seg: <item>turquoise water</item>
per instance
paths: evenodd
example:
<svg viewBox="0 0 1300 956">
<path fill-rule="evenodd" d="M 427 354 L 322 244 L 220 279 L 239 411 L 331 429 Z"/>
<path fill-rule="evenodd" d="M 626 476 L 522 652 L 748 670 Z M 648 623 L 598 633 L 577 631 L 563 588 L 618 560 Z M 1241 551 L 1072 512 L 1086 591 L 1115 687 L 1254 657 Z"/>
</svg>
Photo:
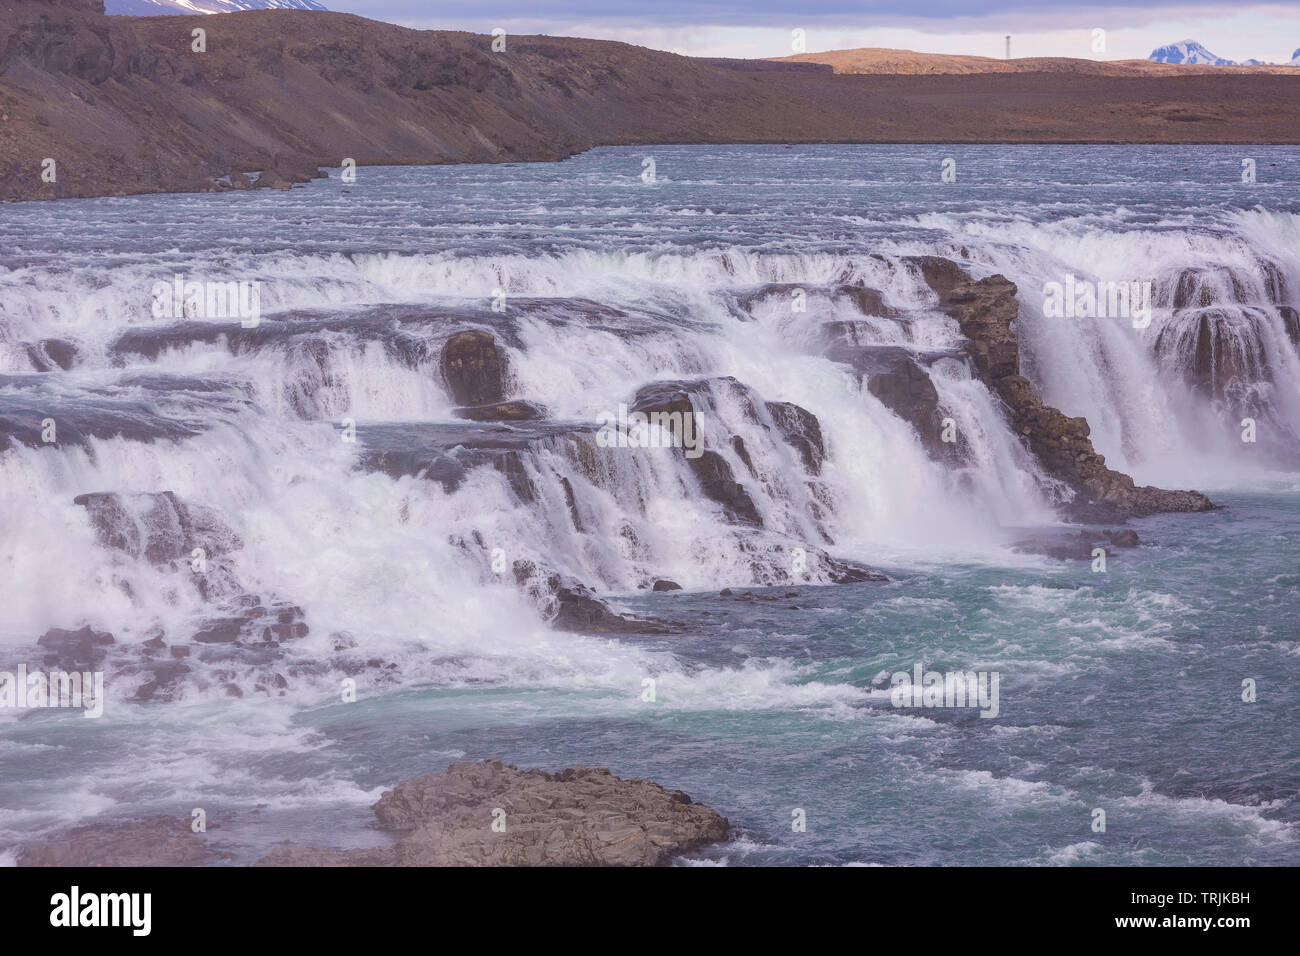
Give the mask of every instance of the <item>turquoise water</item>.
<svg viewBox="0 0 1300 956">
<path fill-rule="evenodd" d="M 1145 543 L 1097 575 L 1085 564 L 1031 572 L 955 566 L 904 576 L 891 585 L 805 589 L 758 612 L 706 594 L 646 597 L 633 606 L 691 622 L 691 634 L 663 642 L 694 665 L 741 669 L 763 660 L 790 662 L 790 685 L 834 684 L 864 691 L 833 703 L 796 704 L 790 687 L 757 690 L 745 708 L 678 703 L 668 683 L 654 705 L 617 697 L 594 700 L 542 690 L 411 692 L 344 715 L 331 710 L 311 717 L 374 782 L 420 772 L 424 759 L 410 750 L 412 739 L 441 751 L 542 766 L 609 765 L 617 773 L 667 781 L 728 814 L 741 837 L 698 858 L 750 864 L 831 863 L 926 864 L 1271 865 L 1300 863 L 1295 835 L 1300 764 L 1295 733 L 1300 711 L 1293 689 L 1300 676 L 1300 578 L 1294 557 L 1300 544 L 1300 494 L 1226 496 L 1227 510 L 1204 516 L 1167 516 L 1134 522 Z M 933 710 L 920 717 L 864 693 L 879 670 L 910 670 L 916 660 L 935 670 L 994 669 L 1002 675 L 999 718 Z M 547 717 L 549 710 L 615 710 L 599 718 Z M 791 832 L 792 809 L 806 810 L 807 832 Z M 1241 701 L 1243 678 L 1256 680 L 1258 701 Z M 1091 831 L 1095 808 L 1106 810 L 1106 833 Z"/>
</svg>

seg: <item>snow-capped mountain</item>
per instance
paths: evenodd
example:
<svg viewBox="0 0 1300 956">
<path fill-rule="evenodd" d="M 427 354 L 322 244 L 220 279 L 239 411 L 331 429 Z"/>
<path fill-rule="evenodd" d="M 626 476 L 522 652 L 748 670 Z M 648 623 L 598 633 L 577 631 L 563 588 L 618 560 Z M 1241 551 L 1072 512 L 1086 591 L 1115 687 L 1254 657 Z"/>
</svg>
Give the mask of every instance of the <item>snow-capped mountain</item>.
<svg viewBox="0 0 1300 956">
<path fill-rule="evenodd" d="M 324 6 L 314 0 L 105 0 L 105 12 L 110 15 L 152 16 L 170 14 L 209 14 L 267 9 L 326 10 Z"/>
<path fill-rule="evenodd" d="M 1290 65 L 1296 66 L 1300 66 L 1300 48 L 1298 48 L 1293 54 Z"/>
<path fill-rule="evenodd" d="M 1218 57 L 1196 41 L 1189 39 L 1158 48 L 1147 59 L 1157 62 L 1181 64 L 1236 65 L 1235 61 Z"/>
</svg>

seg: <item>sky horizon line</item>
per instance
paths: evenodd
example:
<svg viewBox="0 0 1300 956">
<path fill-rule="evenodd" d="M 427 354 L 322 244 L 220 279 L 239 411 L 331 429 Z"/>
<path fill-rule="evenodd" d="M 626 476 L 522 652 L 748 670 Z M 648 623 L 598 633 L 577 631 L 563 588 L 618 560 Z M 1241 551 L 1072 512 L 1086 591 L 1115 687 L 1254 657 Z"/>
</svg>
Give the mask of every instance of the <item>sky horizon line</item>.
<svg viewBox="0 0 1300 956">
<path fill-rule="evenodd" d="M 924 6 L 909 0 L 807 0 L 794 15 L 761 0 L 701 0 L 695 4 L 681 0 L 621 13 L 620 5 L 586 0 L 507 0 L 486 11 L 483 4 L 455 0 L 439 4 L 435 15 L 423 0 L 321 0 L 331 11 L 350 13 L 418 29 L 446 29 L 488 33 L 496 27 L 515 33 L 616 40 L 683 55 L 767 58 L 795 53 L 792 30 L 802 29 L 806 53 L 869 47 L 908 50 L 916 53 L 1004 57 L 1006 35 L 1012 35 L 1012 58 L 1061 57 L 1100 60 L 1147 59 L 1156 48 L 1193 39 L 1217 56 L 1241 63 L 1249 59 L 1285 64 L 1300 47 L 1300 8 L 1276 3 L 1229 4 L 1205 0 L 1139 0 L 1138 6 L 1047 0 L 935 0 Z M 1096 31 L 1103 31 L 1100 50 Z"/>
</svg>

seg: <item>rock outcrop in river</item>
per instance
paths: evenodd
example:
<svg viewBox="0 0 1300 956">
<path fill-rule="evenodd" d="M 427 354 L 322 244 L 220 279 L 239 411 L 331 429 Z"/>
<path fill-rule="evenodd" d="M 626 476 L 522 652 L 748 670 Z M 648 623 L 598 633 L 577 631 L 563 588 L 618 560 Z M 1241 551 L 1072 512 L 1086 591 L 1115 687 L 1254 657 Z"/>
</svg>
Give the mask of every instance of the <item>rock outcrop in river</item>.
<svg viewBox="0 0 1300 956">
<path fill-rule="evenodd" d="M 521 769 L 496 761 L 454 763 L 447 770 L 400 783 L 382 795 L 373 808 L 378 827 L 400 835 L 392 845 L 368 849 L 343 850 L 283 845 L 257 863 L 264 866 L 657 866 L 726 838 L 730 824 L 723 816 L 683 794 L 642 779 L 621 779 L 605 769 L 574 767 L 554 773 Z M 19 866 L 199 866 L 231 859 L 234 848 L 213 835 L 193 833 L 188 817 L 158 815 L 130 820 L 98 822 L 77 827 L 20 849 L 16 859 Z"/>
<path fill-rule="evenodd" d="M 656 866 L 726 837 L 729 825 L 725 818 L 684 794 L 641 779 L 623 780 L 604 769 L 570 768 L 553 774 L 538 770 L 523 770 L 495 761 L 454 764 L 445 771 L 408 781 L 383 794 L 373 808 L 380 828 L 404 833 L 394 846 L 374 849 L 336 850 L 287 846 L 275 849 L 259 866 Z"/>
<path fill-rule="evenodd" d="M 1067 511 L 1078 520 L 1097 520 L 1162 512 L 1196 512 L 1212 510 L 1214 505 L 1203 493 L 1137 486 L 1131 477 L 1109 468 L 1090 443 L 1088 422 L 1082 417 L 1071 417 L 1044 403 L 1033 383 L 1020 374 L 1019 342 L 1014 326 L 1018 313 L 1015 284 L 998 274 L 977 281 L 951 260 L 939 257 L 919 257 L 914 260 L 944 308 L 954 318 L 969 341 L 968 351 L 976 374 L 1004 404 L 1013 430 L 1020 435 L 1048 474 L 1066 483 L 1076 494 Z"/>
</svg>

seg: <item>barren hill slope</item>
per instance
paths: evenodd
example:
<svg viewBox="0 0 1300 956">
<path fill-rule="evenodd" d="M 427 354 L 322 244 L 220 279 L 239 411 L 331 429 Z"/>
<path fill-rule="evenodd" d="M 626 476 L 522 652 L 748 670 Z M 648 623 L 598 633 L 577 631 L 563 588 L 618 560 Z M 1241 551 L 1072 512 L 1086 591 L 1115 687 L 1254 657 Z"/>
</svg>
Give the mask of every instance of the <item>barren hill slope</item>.
<svg viewBox="0 0 1300 956">
<path fill-rule="evenodd" d="M 243 170 L 274 169 L 284 178 L 301 180 L 350 156 L 362 165 L 556 160 L 596 145 L 765 142 L 1300 142 L 1300 86 L 1291 75 L 1128 77 L 1060 75 L 842 76 L 822 71 L 746 68 L 747 61 L 706 61 L 608 41 L 530 36 L 508 37 L 506 52 L 492 52 L 490 37 L 457 32 L 417 31 L 344 14 L 265 10 L 216 16 L 104 17 L 94 0 L 0 0 L 0 199 L 216 189 L 215 179 Z M 206 30 L 206 52 L 192 52 L 191 29 Z M 41 179 L 43 160 L 55 160 L 55 182 Z"/>
</svg>

